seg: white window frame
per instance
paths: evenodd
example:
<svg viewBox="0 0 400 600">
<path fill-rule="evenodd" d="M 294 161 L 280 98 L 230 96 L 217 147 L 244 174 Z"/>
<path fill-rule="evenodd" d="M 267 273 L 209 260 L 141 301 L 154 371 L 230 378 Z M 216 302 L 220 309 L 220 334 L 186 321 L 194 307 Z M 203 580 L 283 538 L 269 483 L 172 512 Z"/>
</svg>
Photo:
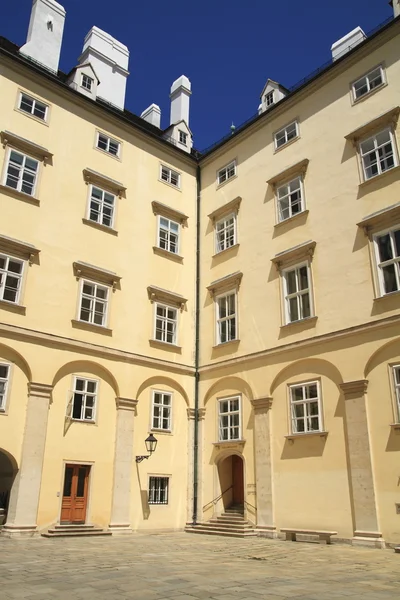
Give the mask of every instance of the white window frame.
<svg viewBox="0 0 400 600">
<path fill-rule="evenodd" d="M 218 398 L 218 441 L 221 442 L 238 441 L 242 440 L 242 397 L 239 395 L 222 398 Z M 229 411 L 222 413 L 221 411 L 222 402 L 229 402 Z M 231 410 L 230 405 L 232 401 L 238 401 L 238 410 Z M 223 427 L 222 421 L 223 416 L 228 416 L 228 425 Z M 238 425 L 235 425 L 233 419 L 231 418 L 238 414 Z M 232 429 L 237 429 L 238 431 L 237 437 L 232 436 Z M 226 439 L 222 434 L 222 430 L 227 430 L 228 437 Z"/>
<path fill-rule="evenodd" d="M 73 384 L 70 397 L 70 401 L 67 408 L 67 415 L 72 421 L 76 422 L 95 423 L 96 421 L 99 390 L 99 381 L 96 379 L 88 378 L 83 376 L 75 375 L 73 377 Z M 81 408 L 81 418 L 73 417 L 74 409 L 75 393 L 83 396 Z M 86 409 L 87 397 L 93 398 L 93 407 L 87 407 L 92 409 L 92 415 L 90 419 L 84 417 Z M 77 381 L 79 380 L 84 382 L 84 390 L 77 390 Z M 95 392 L 89 392 L 87 388 L 89 383 L 95 384 Z"/>
<path fill-rule="evenodd" d="M 87 219 L 92 223 L 98 224 L 110 229 L 114 227 L 116 207 L 117 198 L 115 194 L 105 189 L 98 185 L 91 184 L 89 187 L 89 194 L 87 210 Z M 93 190 L 95 188 L 101 192 L 101 200 L 95 198 L 95 202 L 98 202 L 100 206 L 98 216 L 100 220 L 95 220 L 91 218 L 91 209 Z M 113 198 L 112 210 L 111 215 L 111 221 L 110 225 L 103 223 L 104 213 L 104 208 L 105 204 L 108 205 L 105 201 L 105 195 L 107 194 Z"/>
<path fill-rule="evenodd" d="M 217 254 L 224 251 L 229 249 L 237 244 L 237 211 L 230 213 L 225 215 L 219 219 L 215 221 L 214 232 L 215 230 L 215 253 Z M 221 244 L 219 238 L 219 234 L 223 234 L 223 244 Z M 218 230 L 218 226 L 222 225 L 222 229 Z M 233 229 L 233 236 L 230 232 L 230 229 Z M 233 223 L 228 223 L 233 219 Z"/>
<path fill-rule="evenodd" d="M 364 98 L 368 96 L 373 92 L 383 87 L 386 83 L 386 73 L 384 68 L 381 64 L 372 69 L 367 73 L 353 82 L 351 85 L 353 102 L 355 103 Z M 378 70 L 380 71 L 381 83 L 371 88 L 371 78 Z M 365 92 L 357 96 L 356 92 L 356 88 L 357 84 L 362 84 L 364 79 L 365 80 L 364 84 L 367 88 Z"/>
<path fill-rule="evenodd" d="M 217 186 L 220 186 L 226 183 L 232 179 L 237 176 L 237 162 L 235 158 L 226 165 L 217 171 Z"/>
<path fill-rule="evenodd" d="M 179 138 L 179 143 L 185 146 L 187 146 L 188 136 L 189 135 L 185 132 L 181 130 L 178 130 Z"/>
<path fill-rule="evenodd" d="M 399 364 L 391 366 L 393 386 L 394 391 L 395 403 L 395 423 L 400 423 L 400 366 Z M 398 373 L 398 377 L 396 377 L 396 373 Z M 398 380 L 399 382 L 397 382 L 397 378 Z"/>
<path fill-rule="evenodd" d="M 219 294 L 215 296 L 215 306 L 216 328 L 216 345 L 220 345 L 239 340 L 238 333 L 238 295 L 237 290 L 232 290 L 227 292 Z M 235 308 L 235 312 L 231 315 L 224 317 L 220 317 L 220 307 L 219 300 L 226 299 L 234 295 Z M 223 341 L 221 339 L 221 327 L 222 323 L 228 323 L 227 328 L 227 339 Z M 230 321 L 234 319 L 235 321 L 235 337 L 230 338 Z"/>
<path fill-rule="evenodd" d="M 267 108 L 273 105 L 275 101 L 275 90 L 271 90 L 265 94 L 265 105 Z"/>
<path fill-rule="evenodd" d="M 164 164 L 160 164 L 159 180 L 179 190 L 181 186 L 181 174 Z"/>
<path fill-rule="evenodd" d="M 283 292 L 284 310 L 285 324 L 290 324 L 300 322 L 310 318 L 314 317 L 313 288 L 312 282 L 311 267 L 309 261 L 298 263 L 282 269 L 282 278 Z M 303 316 L 295 320 L 291 320 L 290 315 L 290 300 L 296 297 L 299 317 L 303 311 L 300 298 L 307 294 L 309 298 L 310 315 L 305 317 Z M 299 274 L 299 270 L 304 267 L 307 269 L 307 277 L 308 287 L 303 290 L 298 289 Z M 288 294 L 288 274 L 294 271 L 295 273 L 297 291 L 292 293 Z"/>
<path fill-rule="evenodd" d="M 100 131 L 96 131 L 96 149 L 97 149 L 115 158 L 120 158 L 121 148 L 121 142 Z M 106 139 L 106 148 L 99 147 L 100 136 Z M 116 153 L 110 151 L 111 144 L 118 145 L 118 149 Z"/>
<path fill-rule="evenodd" d="M 24 279 L 25 265 L 26 261 L 3 252 L 0 252 L 0 256 L 6 260 L 6 269 L 0 269 L 0 301 L 14 305 L 20 305 L 21 296 L 23 283 Z M 17 278 L 19 282 L 15 301 L 4 299 L 5 283 L 7 279 L 8 275 Z M 21 266 L 21 273 L 15 273 L 11 271 L 8 271 L 8 267 L 10 260 L 20 264 Z"/>
<path fill-rule="evenodd" d="M 81 87 L 87 91 L 91 92 L 94 81 L 94 79 L 85 73 L 82 73 L 81 76 Z M 85 84 L 87 83 L 88 85 Z"/>
<path fill-rule="evenodd" d="M 289 385 L 289 397 L 290 419 L 290 428 L 292 434 L 305 435 L 324 431 L 321 385 L 319 380 L 313 380 Z M 318 415 L 308 415 L 305 407 L 311 404 L 317 402 L 318 408 Z M 317 389 L 317 397 L 308 398 L 305 389 L 315 385 Z M 293 390 L 297 388 L 302 388 L 303 394 L 303 400 L 294 400 Z M 310 429 L 310 422 L 311 418 L 318 418 L 318 429 Z M 299 405 L 303 405 L 303 416 L 297 417 L 294 408 Z M 304 424 L 304 431 L 299 431 L 297 423 L 301 419 Z"/>
<path fill-rule="evenodd" d="M 12 365 L 8 362 L 0 361 L 0 367 L 4 367 L 7 368 L 7 377 L 0 377 L 0 383 L 4 384 L 4 389 L 2 397 L 0 395 L 0 412 L 5 414 L 8 403 L 8 396 L 10 387 L 11 375 L 11 369 Z"/>
<path fill-rule="evenodd" d="M 10 146 L 7 148 L 7 152 L 4 171 L 3 178 L 3 185 L 8 188 L 12 190 L 17 191 L 22 194 L 26 195 L 28 197 L 35 198 L 38 182 L 40 170 L 40 161 L 26 153 L 16 148 Z M 12 186 L 7 184 L 8 172 L 10 165 L 11 159 L 11 155 L 13 152 L 23 157 L 23 162 L 22 167 L 17 166 L 13 168 L 20 169 L 20 171 L 17 186 L 16 188 Z M 26 168 L 26 160 L 28 159 L 33 161 L 37 164 L 37 168 L 34 175 L 33 184 L 31 193 L 22 190 L 23 180 L 23 174 Z M 27 169 L 27 171 L 32 174 L 34 172 Z"/>
<path fill-rule="evenodd" d="M 375 132 L 372 135 L 368 135 L 359 140 L 358 148 L 360 157 L 363 180 L 364 182 L 369 181 L 380 175 L 389 171 L 398 166 L 398 157 L 396 139 L 392 127 L 388 126 Z M 390 167 L 383 170 L 379 158 L 379 149 L 390 142 L 391 145 L 393 161 L 393 166 Z M 375 151 L 375 158 L 377 158 L 376 165 L 379 172 L 367 178 L 367 168 L 364 162 L 364 157 L 370 154 Z M 377 137 L 388 131 L 390 140 L 384 144 L 378 145 L 377 142 Z M 362 145 L 371 140 L 374 140 L 374 149 L 363 153 Z"/>
<path fill-rule="evenodd" d="M 274 133 L 274 140 L 275 150 L 279 150 L 285 146 L 289 143 L 295 140 L 299 137 L 299 124 L 297 118 L 291 122 L 280 129 Z M 294 126 L 295 126 L 295 135 L 289 136 L 288 130 Z M 284 141 L 283 143 L 278 144 L 278 136 L 282 136 L 283 133 Z"/>
<path fill-rule="evenodd" d="M 154 475 L 149 475 L 149 479 L 148 488 L 149 492 L 148 495 L 148 504 L 151 505 L 164 505 L 164 506 L 169 504 L 170 484 L 170 476 Z M 164 501 L 160 501 L 161 495 L 161 479 L 165 485 L 164 489 L 165 499 Z"/>
<path fill-rule="evenodd" d="M 288 180 L 279 184 L 276 186 L 276 190 L 277 218 L 277 222 L 280 223 L 285 221 L 304 212 L 305 208 L 304 180 L 302 175 L 298 175 Z M 292 201 L 292 196 L 296 190 L 290 192 L 290 186 L 298 181 L 299 182 L 300 200 L 299 205 L 300 203 L 300 211 L 293 213 L 292 206 L 296 203 Z M 283 218 L 283 212 L 281 207 L 281 203 L 287 199 L 289 202 L 288 206 L 289 210 L 289 216 Z M 283 189 L 288 187 L 287 193 L 283 195 Z M 280 197 L 280 191 L 282 194 Z"/>
<path fill-rule="evenodd" d="M 49 105 L 42 101 L 35 98 L 29 94 L 23 91 L 20 91 L 18 101 L 18 110 L 25 114 L 30 116 L 40 121 L 41 122 L 46 123 L 48 119 Z M 27 110 L 22 108 L 23 98 L 24 96 L 28 101 L 32 102 L 31 110 Z M 35 109 L 37 105 L 41 105 L 45 109 L 43 118 L 35 113 Z"/>
<path fill-rule="evenodd" d="M 87 278 L 82 278 L 80 281 L 79 297 L 78 310 L 77 320 L 82 323 L 83 323 L 97 327 L 101 327 L 106 328 L 108 323 L 108 319 L 110 298 L 110 287 Z M 107 291 L 106 298 L 104 299 L 98 299 L 99 302 L 105 305 L 105 310 L 103 314 L 103 320 L 102 324 L 95 323 L 94 318 L 95 312 L 92 307 L 93 300 L 96 296 L 90 296 L 91 300 L 91 305 L 90 312 L 91 316 L 89 321 L 81 318 L 82 306 L 82 302 L 84 294 L 83 291 L 84 285 L 94 286 L 96 292 L 98 287 Z"/>
<path fill-rule="evenodd" d="M 154 341 L 167 344 L 174 346 L 178 345 L 178 310 L 176 307 L 160 302 L 154 302 L 154 318 L 153 339 Z M 174 323 L 173 341 L 166 340 L 168 332 L 166 328 L 168 323 Z M 163 326 L 161 329 L 162 335 L 162 339 L 157 338 L 157 320 L 163 321 Z M 166 311 L 166 316 L 157 315 L 157 310 L 158 306 Z M 168 318 L 168 310 L 175 311 L 175 319 Z"/>
<path fill-rule="evenodd" d="M 394 234 L 396 231 L 400 231 L 400 224 L 397 225 L 382 231 L 373 234 L 373 240 L 375 255 L 375 261 L 378 279 L 380 297 L 381 297 L 395 293 L 400 292 L 400 251 L 398 256 L 395 256 L 395 245 Z M 378 238 L 385 236 L 389 234 L 390 238 L 391 247 L 394 258 L 383 262 L 380 262 Z M 383 273 L 383 268 L 391 265 L 394 264 L 395 276 L 398 289 L 391 292 L 386 292 Z"/>
<path fill-rule="evenodd" d="M 180 223 L 160 213 L 157 217 L 157 247 L 165 251 L 175 255 L 179 256 L 180 249 L 181 227 Z M 166 239 L 165 239 L 167 247 L 163 248 L 161 244 L 161 230 L 166 231 Z M 176 236 L 177 239 L 176 244 L 176 250 L 171 250 L 171 234 Z M 177 226 L 178 228 L 177 232 L 171 231 L 171 223 Z M 162 219 L 168 222 L 168 229 L 160 223 Z"/>
<path fill-rule="evenodd" d="M 172 417 L 173 395 L 172 393 L 156 389 L 158 390 L 152 390 L 151 417 L 151 430 L 167 432 L 171 433 L 172 429 Z M 156 402 L 156 395 L 161 395 L 161 402 Z M 169 404 L 164 404 L 164 400 L 165 396 L 169 398 Z M 160 413 L 157 417 L 155 414 L 155 408 L 159 408 Z M 167 422 L 167 426 L 165 427 L 163 426 L 163 422 L 166 418 Z M 158 426 L 154 425 L 155 420 L 158 420 Z M 164 416 L 164 409 L 167 413 L 167 417 Z"/>
</svg>

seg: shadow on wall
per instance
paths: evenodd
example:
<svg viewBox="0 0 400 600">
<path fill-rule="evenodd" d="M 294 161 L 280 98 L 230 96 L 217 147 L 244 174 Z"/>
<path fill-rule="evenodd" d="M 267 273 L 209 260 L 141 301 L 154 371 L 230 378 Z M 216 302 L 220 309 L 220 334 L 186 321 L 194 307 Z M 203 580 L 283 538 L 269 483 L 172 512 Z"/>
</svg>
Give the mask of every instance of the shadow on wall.
<svg viewBox="0 0 400 600">
<path fill-rule="evenodd" d="M 300 436 L 292 440 L 286 439 L 281 456 L 281 460 L 289 460 L 313 457 L 321 457 L 324 451 L 327 438 L 326 434 L 324 437 L 316 435 L 310 436 L 306 436 L 302 437 Z"/>
<path fill-rule="evenodd" d="M 391 429 L 387 443 L 386 448 L 386 452 L 400 451 L 400 428 L 396 429 L 396 428 L 391 427 Z"/>
<path fill-rule="evenodd" d="M 141 502 L 142 510 L 143 520 L 148 520 L 150 515 L 150 506 L 148 502 L 148 492 L 147 490 L 142 488 L 142 486 L 140 476 L 138 463 L 136 463 L 136 467 L 137 475 L 139 486 Z"/>
</svg>

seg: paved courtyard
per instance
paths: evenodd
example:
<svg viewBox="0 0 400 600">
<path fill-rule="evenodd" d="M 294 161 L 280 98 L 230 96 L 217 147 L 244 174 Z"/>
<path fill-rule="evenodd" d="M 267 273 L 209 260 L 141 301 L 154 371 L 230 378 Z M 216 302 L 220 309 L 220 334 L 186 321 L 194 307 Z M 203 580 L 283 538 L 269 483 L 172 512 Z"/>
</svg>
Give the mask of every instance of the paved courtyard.
<svg viewBox="0 0 400 600">
<path fill-rule="evenodd" d="M 400 596 L 400 555 L 396 555 L 393 550 L 374 550 L 341 545 L 327 546 L 260 539 L 230 539 L 181 533 L 150 535 L 139 534 L 123 538 L 59 539 L 6 540 L 0 538 L 0 599 L 61 600 L 143 600 L 194 600 L 198 599 L 229 600 L 282 600 L 286 598 L 302 600 L 325 599 L 398 600 Z"/>
</svg>

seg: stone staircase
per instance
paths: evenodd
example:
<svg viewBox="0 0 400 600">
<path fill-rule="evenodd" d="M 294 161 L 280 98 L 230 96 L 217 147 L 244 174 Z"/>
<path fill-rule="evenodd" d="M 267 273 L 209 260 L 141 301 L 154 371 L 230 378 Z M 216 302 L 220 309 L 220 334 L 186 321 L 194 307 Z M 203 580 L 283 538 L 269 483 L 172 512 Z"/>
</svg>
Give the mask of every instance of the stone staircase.
<svg viewBox="0 0 400 600">
<path fill-rule="evenodd" d="M 48 529 L 48 531 L 40 534 L 46 538 L 85 537 L 104 536 L 108 536 L 112 535 L 112 532 L 103 529 L 94 525 L 86 524 L 80 525 L 56 525 L 53 527 Z"/>
<path fill-rule="evenodd" d="M 184 530 L 189 533 L 213 535 L 242 538 L 249 537 L 257 535 L 252 524 L 244 519 L 244 508 L 240 505 L 235 505 L 227 509 L 220 516 L 210 519 L 208 522 L 200 523 L 194 526 L 189 524 Z"/>
</svg>

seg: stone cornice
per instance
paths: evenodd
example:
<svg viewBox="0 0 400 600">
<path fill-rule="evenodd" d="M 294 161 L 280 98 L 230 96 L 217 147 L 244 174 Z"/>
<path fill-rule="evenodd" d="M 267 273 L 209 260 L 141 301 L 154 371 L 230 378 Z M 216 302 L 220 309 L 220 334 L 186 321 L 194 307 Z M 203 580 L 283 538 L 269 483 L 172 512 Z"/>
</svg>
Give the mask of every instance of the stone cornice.
<svg viewBox="0 0 400 600">
<path fill-rule="evenodd" d="M 47 149 L 29 140 L 19 136 L 11 132 L 7 131 L 1 131 L 0 135 L 2 144 L 4 148 L 9 145 L 12 147 L 23 150 L 37 158 L 45 162 L 49 163 L 54 155 Z"/>
<path fill-rule="evenodd" d="M 400 107 L 396 106 L 372 120 L 364 124 L 345 136 L 345 139 L 352 141 L 353 143 L 357 143 L 360 139 L 366 136 L 370 133 L 374 131 L 378 130 L 382 127 L 391 125 L 396 128 L 397 121 L 400 113 Z"/>
<path fill-rule="evenodd" d="M 233 273 L 219 279 L 211 283 L 207 288 L 212 298 L 223 292 L 233 290 L 237 291 L 239 289 L 243 275 L 242 271 L 238 271 Z"/>
<path fill-rule="evenodd" d="M 274 263 L 278 270 L 283 266 L 285 266 L 301 260 L 311 260 L 313 256 L 316 244 L 315 241 L 310 240 L 279 253 L 270 261 Z"/>
<path fill-rule="evenodd" d="M 267 397 L 259 398 L 251 400 L 251 403 L 255 411 L 259 412 L 263 412 L 268 410 L 272 407 L 273 399 L 272 397 L 266 396 Z"/>
<path fill-rule="evenodd" d="M 300 175 L 304 175 L 307 169 L 310 159 L 306 158 L 286 168 L 266 181 L 270 186 L 274 186 L 279 183 L 281 183 L 293 177 Z"/>
<path fill-rule="evenodd" d="M 116 406 L 117 410 L 121 410 L 134 411 L 137 405 L 138 401 L 137 399 L 132 399 L 120 397 L 117 397 L 115 401 L 116 401 Z"/>
<path fill-rule="evenodd" d="M 28 382 L 28 392 L 30 397 L 34 396 L 35 397 L 48 398 L 50 400 L 53 389 L 52 385 L 37 383 L 39 382 Z"/>
<path fill-rule="evenodd" d="M 239 196 L 224 205 L 220 206 L 208 215 L 208 216 L 214 223 L 223 216 L 232 213 L 238 213 L 242 198 Z"/>
<path fill-rule="evenodd" d="M 340 384 L 340 388 L 341 388 L 344 394 L 345 398 L 348 398 L 356 396 L 357 397 L 364 395 L 366 393 L 368 385 L 368 380 L 361 380 L 351 381 Z"/>
</svg>

